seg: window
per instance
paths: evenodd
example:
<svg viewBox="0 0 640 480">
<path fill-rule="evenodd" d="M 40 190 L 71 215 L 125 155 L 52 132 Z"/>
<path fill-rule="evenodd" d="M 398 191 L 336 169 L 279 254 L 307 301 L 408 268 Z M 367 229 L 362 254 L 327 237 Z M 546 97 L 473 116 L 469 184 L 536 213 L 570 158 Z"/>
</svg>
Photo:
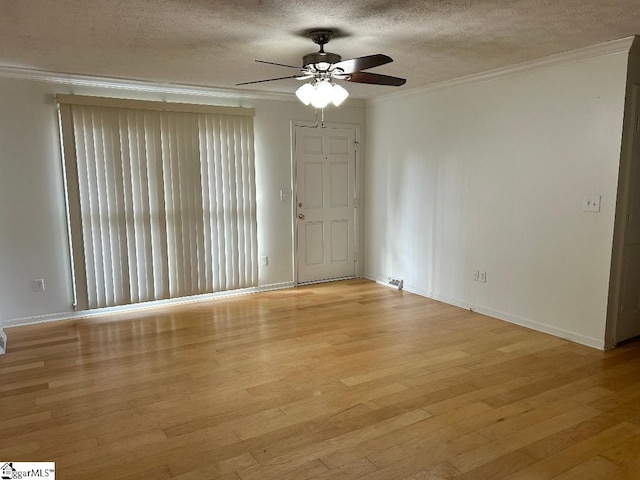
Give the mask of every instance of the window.
<svg viewBox="0 0 640 480">
<path fill-rule="evenodd" d="M 256 207 L 252 109 L 134 101 L 65 95 L 58 95 L 64 154 L 74 278 L 77 308 L 90 309 L 257 286 Z"/>
</svg>

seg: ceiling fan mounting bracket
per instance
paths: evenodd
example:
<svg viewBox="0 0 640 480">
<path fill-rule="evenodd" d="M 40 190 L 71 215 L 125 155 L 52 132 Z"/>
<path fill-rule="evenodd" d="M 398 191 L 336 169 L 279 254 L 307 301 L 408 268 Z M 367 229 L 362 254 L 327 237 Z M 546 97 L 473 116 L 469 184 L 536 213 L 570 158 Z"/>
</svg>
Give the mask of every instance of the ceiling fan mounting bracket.
<svg viewBox="0 0 640 480">
<path fill-rule="evenodd" d="M 320 52 L 324 54 L 324 45 L 328 43 L 331 40 L 333 33 L 331 30 L 323 29 L 319 29 L 317 30 L 313 30 L 308 33 L 312 41 L 320 46 Z"/>
</svg>

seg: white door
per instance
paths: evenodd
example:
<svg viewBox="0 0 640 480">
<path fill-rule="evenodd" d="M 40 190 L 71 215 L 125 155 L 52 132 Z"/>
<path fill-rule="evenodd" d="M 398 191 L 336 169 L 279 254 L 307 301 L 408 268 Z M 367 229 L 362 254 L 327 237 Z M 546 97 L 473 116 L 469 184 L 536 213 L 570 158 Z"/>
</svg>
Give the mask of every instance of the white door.
<svg viewBox="0 0 640 480">
<path fill-rule="evenodd" d="M 295 134 L 296 192 L 295 200 L 297 255 L 297 283 L 304 283 L 336 279 L 355 276 L 355 130 L 346 128 L 316 128 L 296 126 Z"/>
<path fill-rule="evenodd" d="M 629 202 L 628 221 L 626 229 L 623 256 L 622 296 L 621 298 L 620 313 L 616 328 L 616 343 L 640 335 L 640 128 L 638 124 L 640 120 L 637 120 L 634 141 L 629 194 Z M 640 96 L 636 106 L 636 112 L 640 112 Z"/>
</svg>

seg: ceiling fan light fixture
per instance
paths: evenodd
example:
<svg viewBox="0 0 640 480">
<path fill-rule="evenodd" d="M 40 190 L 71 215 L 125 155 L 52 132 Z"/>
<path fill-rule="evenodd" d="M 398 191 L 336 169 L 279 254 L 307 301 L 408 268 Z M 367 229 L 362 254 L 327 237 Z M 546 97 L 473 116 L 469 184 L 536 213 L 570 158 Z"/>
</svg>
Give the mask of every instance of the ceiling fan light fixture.
<svg viewBox="0 0 640 480">
<path fill-rule="evenodd" d="M 334 84 L 328 80 L 315 80 L 315 83 L 306 83 L 299 87 L 295 93 L 299 100 L 305 105 L 311 105 L 316 108 L 324 108 L 331 103 L 336 106 L 340 106 L 349 95 L 348 91 L 340 85 Z"/>
</svg>

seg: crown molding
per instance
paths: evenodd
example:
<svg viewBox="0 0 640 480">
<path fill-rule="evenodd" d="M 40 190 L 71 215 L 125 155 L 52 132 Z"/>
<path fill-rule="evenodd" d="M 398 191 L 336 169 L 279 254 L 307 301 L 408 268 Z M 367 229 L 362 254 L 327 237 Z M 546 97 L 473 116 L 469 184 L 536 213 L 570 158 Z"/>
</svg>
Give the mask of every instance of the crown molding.
<svg viewBox="0 0 640 480">
<path fill-rule="evenodd" d="M 153 93 L 197 96 L 211 98 L 244 99 L 273 100 L 300 103 L 294 93 L 267 92 L 251 90 L 201 86 L 197 85 L 178 84 L 169 82 L 156 82 L 85 75 L 54 72 L 16 67 L 0 66 L 0 78 L 27 80 L 82 87 L 115 89 L 120 90 Z M 365 103 L 363 99 L 346 99 L 344 106 L 364 107 Z"/>
<path fill-rule="evenodd" d="M 245 98 L 279 100 L 290 100 L 292 95 L 273 92 L 261 92 L 246 90 L 179 84 L 167 82 L 152 82 L 148 81 L 63 73 L 15 67 L 0 66 L 0 77 L 13 79 L 30 80 L 75 86 L 116 89 L 143 92 L 188 95 L 221 98 Z"/>
<path fill-rule="evenodd" d="M 115 89 L 133 91 L 168 94 L 188 95 L 215 98 L 272 100 L 297 102 L 297 98 L 291 93 L 270 92 L 170 83 L 172 82 L 157 82 L 54 72 L 17 67 L 0 66 L 0 77 L 12 79 L 30 80 L 75 86 Z M 347 98 L 344 106 L 363 107 L 367 104 L 375 104 L 406 97 L 414 96 L 446 88 L 506 78 L 560 65 L 567 64 L 609 54 L 626 53 L 640 54 L 640 38 L 635 36 L 624 38 L 547 56 L 513 65 L 499 68 L 433 84 L 381 96 L 374 99 L 361 99 Z"/>
<path fill-rule="evenodd" d="M 602 43 L 591 46 L 547 56 L 513 65 L 453 79 L 386 95 L 367 100 L 367 104 L 377 104 L 406 97 L 410 97 L 448 88 L 465 85 L 490 81 L 520 75 L 539 70 L 580 61 L 605 55 L 623 53 L 640 53 L 640 42 L 636 36 L 631 36 L 620 39 Z"/>
</svg>

